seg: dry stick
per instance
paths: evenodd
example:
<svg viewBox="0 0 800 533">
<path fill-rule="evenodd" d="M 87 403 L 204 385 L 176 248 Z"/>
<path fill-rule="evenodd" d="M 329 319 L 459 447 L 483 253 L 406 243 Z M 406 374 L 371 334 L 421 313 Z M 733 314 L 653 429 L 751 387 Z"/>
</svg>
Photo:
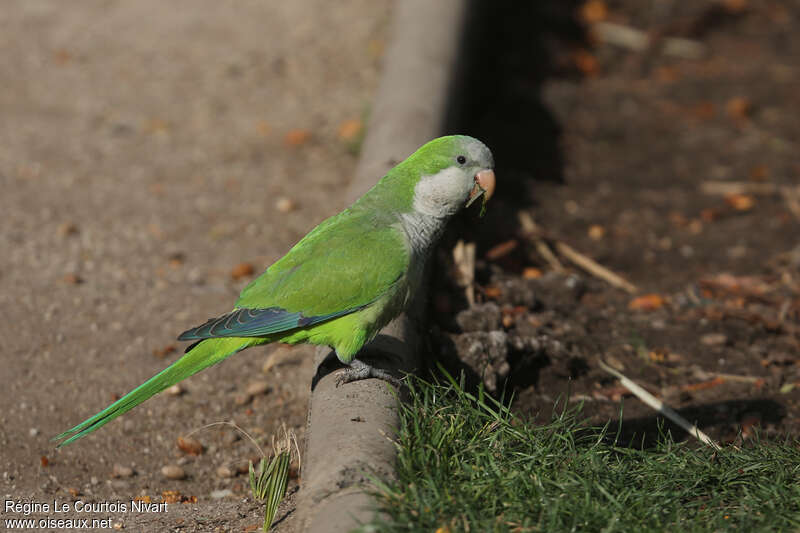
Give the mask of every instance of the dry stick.
<svg viewBox="0 0 800 533">
<path fill-rule="evenodd" d="M 796 188 L 785 187 L 781 189 L 781 194 L 788 208 L 796 218 L 800 219 L 800 191 Z"/>
<path fill-rule="evenodd" d="M 794 186 L 782 186 L 770 183 L 732 182 L 706 181 L 701 184 L 701 191 L 706 194 L 717 195 L 744 194 L 766 195 L 779 194 L 781 195 L 787 207 L 796 218 L 800 219 L 800 187 Z"/>
<path fill-rule="evenodd" d="M 568 245 L 557 240 L 556 245 L 556 250 L 571 261 L 588 272 L 606 281 L 612 285 L 633 294 L 637 293 L 639 289 L 634 285 L 615 273 L 588 257 L 578 252 Z"/>
<path fill-rule="evenodd" d="M 644 51 L 661 41 L 661 52 L 665 55 L 689 59 L 698 59 L 705 55 L 707 48 L 703 43 L 689 39 L 677 37 L 664 37 L 659 39 L 646 32 L 620 24 L 608 22 L 599 22 L 592 25 L 592 30 L 601 41 L 638 52 Z"/>
<path fill-rule="evenodd" d="M 584 270 L 616 287 L 623 289 L 630 293 L 638 293 L 638 288 L 617 274 L 604 267 L 590 258 L 578 252 L 565 243 L 555 240 L 555 246 L 559 252 Z M 565 268 L 552 251 L 545 241 L 539 236 L 543 231 L 526 211 L 520 211 L 517 216 L 523 230 L 534 242 L 537 250 L 553 269 L 559 272 L 564 272 Z"/>
<path fill-rule="evenodd" d="M 757 383 L 766 379 L 765 377 L 762 377 L 750 375 L 744 375 L 723 373 L 711 371 L 707 371 L 695 365 L 691 367 L 694 376 L 700 379 L 707 379 L 720 378 L 725 381 L 745 383 Z"/>
<path fill-rule="evenodd" d="M 725 381 L 747 383 L 756 383 L 760 381 L 764 382 L 765 378 L 757 376 L 743 375 L 712 372 L 711 371 L 710 375 L 719 378 L 723 379 Z"/>
<path fill-rule="evenodd" d="M 548 264 L 557 272 L 565 272 L 565 268 L 544 240 L 537 234 L 541 234 L 541 228 L 535 223 L 530 214 L 521 210 L 518 214 L 518 219 L 522 228 L 524 233 L 528 234 L 533 241 L 537 251 Z"/>
<path fill-rule="evenodd" d="M 771 183 L 739 182 L 706 181 L 700 184 L 701 193 L 712 195 L 751 194 L 767 195 L 780 193 L 781 187 Z"/>
<path fill-rule="evenodd" d="M 453 259 L 456 272 L 456 279 L 457 283 L 465 292 L 465 297 L 470 307 L 475 304 L 474 287 L 476 252 L 476 243 L 466 243 L 460 238 L 452 252 Z"/>
<path fill-rule="evenodd" d="M 598 358 L 598 364 L 604 370 L 619 379 L 621 384 L 643 402 L 677 424 L 695 438 L 717 450 L 722 449 L 717 443 L 693 424 L 689 422 L 670 407 L 618 371 L 607 365 L 602 359 Z"/>
<path fill-rule="evenodd" d="M 548 262 L 555 271 L 560 272 L 565 272 L 566 270 L 547 244 L 542 238 L 536 238 L 534 244 L 538 253 Z"/>
</svg>

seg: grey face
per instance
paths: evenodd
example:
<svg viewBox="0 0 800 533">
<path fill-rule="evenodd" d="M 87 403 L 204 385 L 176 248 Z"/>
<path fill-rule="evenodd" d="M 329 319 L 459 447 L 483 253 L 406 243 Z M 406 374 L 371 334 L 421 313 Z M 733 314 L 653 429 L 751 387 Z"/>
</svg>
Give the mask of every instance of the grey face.
<svg viewBox="0 0 800 533">
<path fill-rule="evenodd" d="M 470 137 L 461 137 L 462 142 L 457 148 L 451 165 L 431 176 L 423 176 L 415 188 L 414 209 L 418 212 L 439 218 L 450 216 L 465 206 L 469 198 L 486 194 L 490 196 L 494 189 L 493 158 L 489 149 L 478 140 Z"/>
</svg>

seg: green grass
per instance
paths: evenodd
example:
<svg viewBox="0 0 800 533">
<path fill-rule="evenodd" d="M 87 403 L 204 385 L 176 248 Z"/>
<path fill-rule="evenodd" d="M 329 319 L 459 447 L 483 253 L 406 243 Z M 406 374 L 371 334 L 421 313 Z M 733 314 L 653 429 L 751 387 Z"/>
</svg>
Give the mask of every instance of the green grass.
<svg viewBox="0 0 800 533">
<path fill-rule="evenodd" d="M 396 480 L 377 481 L 376 498 L 386 519 L 363 528 L 374 531 L 479 532 L 502 531 L 621 531 L 800 531 L 800 441 L 767 442 L 763 440 L 740 450 L 730 447 L 715 453 L 708 448 L 676 443 L 664 436 L 656 447 L 645 451 L 614 445 L 614 433 L 607 428 L 589 428 L 580 422 L 580 409 L 557 412 L 548 425 L 526 423 L 487 395 L 473 396 L 452 380 L 445 384 L 432 384 L 410 377 L 411 399 L 401 409 Z"/>
</svg>

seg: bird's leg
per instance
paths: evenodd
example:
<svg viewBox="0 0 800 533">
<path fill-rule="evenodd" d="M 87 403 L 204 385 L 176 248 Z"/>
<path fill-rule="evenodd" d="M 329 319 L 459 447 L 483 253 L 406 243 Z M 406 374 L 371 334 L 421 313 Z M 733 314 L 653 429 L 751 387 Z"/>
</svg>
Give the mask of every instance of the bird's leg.
<svg viewBox="0 0 800 533">
<path fill-rule="evenodd" d="M 380 379 L 388 382 L 398 387 L 401 387 L 401 381 L 385 370 L 379 369 L 365 363 L 357 359 L 353 359 L 348 366 L 339 375 L 336 382 L 337 387 L 344 384 L 365 379 L 372 378 Z"/>
</svg>

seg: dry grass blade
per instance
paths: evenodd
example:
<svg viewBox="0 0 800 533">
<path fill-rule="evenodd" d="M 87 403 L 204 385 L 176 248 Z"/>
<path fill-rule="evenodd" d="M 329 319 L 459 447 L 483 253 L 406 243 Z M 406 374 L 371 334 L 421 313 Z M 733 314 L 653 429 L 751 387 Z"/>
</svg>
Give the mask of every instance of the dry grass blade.
<svg viewBox="0 0 800 533">
<path fill-rule="evenodd" d="M 693 424 L 689 422 L 670 407 L 615 369 L 606 364 L 602 359 L 598 358 L 598 364 L 604 370 L 619 379 L 621 384 L 643 402 L 675 423 L 702 442 L 717 450 L 722 449 L 717 443 Z"/>
</svg>

